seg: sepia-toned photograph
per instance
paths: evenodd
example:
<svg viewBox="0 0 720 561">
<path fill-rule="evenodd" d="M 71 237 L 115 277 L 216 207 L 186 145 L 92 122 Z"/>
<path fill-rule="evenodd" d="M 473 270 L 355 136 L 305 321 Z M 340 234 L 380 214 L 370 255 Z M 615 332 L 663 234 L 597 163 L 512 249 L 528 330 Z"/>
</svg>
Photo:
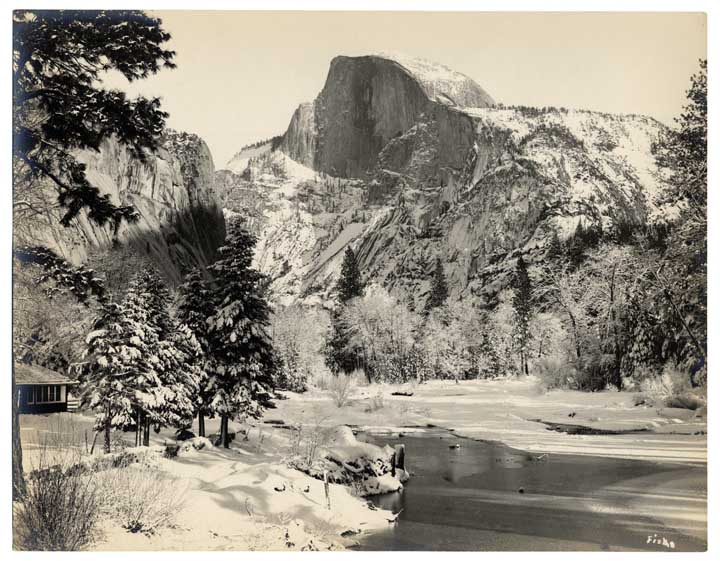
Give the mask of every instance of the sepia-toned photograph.
<svg viewBox="0 0 720 561">
<path fill-rule="evenodd" d="M 12 141 L 5 154 L 12 174 L 12 256 L 5 255 L 13 325 L 6 342 L 12 406 L 12 508 L 7 473 L 9 545 L 15 551 L 238 551 L 707 552 L 708 548 L 708 119 L 708 18 L 705 12 L 301 11 L 196 10 L 5 9 L 12 22 Z"/>
</svg>

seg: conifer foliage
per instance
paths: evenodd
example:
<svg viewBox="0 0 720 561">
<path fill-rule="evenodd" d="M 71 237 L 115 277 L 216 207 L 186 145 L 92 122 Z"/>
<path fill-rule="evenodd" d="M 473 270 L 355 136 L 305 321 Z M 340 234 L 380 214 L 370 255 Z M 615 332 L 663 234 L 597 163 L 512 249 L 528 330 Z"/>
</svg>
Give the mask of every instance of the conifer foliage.
<svg viewBox="0 0 720 561">
<path fill-rule="evenodd" d="M 200 361 L 203 374 L 199 382 L 199 386 L 195 401 L 195 409 L 198 419 L 198 436 L 206 436 L 205 425 L 205 417 L 213 415 L 210 406 L 212 399 L 212 389 L 209 385 L 209 379 L 207 375 L 208 365 L 208 358 L 210 354 L 208 318 L 213 314 L 214 308 L 212 297 L 212 282 L 208 271 L 195 268 L 186 275 L 184 282 L 179 288 L 179 294 L 177 310 L 178 318 L 191 332 L 200 346 L 202 353 Z"/>
<path fill-rule="evenodd" d="M 13 13 L 13 112 L 14 156 L 20 165 L 17 171 L 32 184 L 34 179 L 42 178 L 50 180 L 57 191 L 59 204 L 67 211 L 60 222 L 67 227 L 82 209 L 87 211 L 90 219 L 97 224 L 111 223 L 117 226 L 121 220 L 137 219 L 137 212 L 130 206 L 117 206 L 87 179 L 85 166 L 75 158 L 73 151 L 79 149 L 98 149 L 102 140 L 113 135 L 139 158 L 143 158 L 147 149 L 155 149 L 167 115 L 160 108 L 160 100 L 141 97 L 129 100 L 123 92 L 101 88 L 103 73 L 114 68 L 131 81 L 157 73 L 162 67 L 173 68 L 174 52 L 162 47 L 171 37 L 162 29 L 160 20 L 139 11 L 45 10 L 18 10 Z"/>
<path fill-rule="evenodd" d="M 224 446 L 228 446 L 228 420 L 240 417 L 259 417 L 272 398 L 272 383 L 275 364 L 275 356 L 268 330 L 270 319 L 270 308 L 261 288 L 265 277 L 251 266 L 256 239 L 254 235 L 245 230 L 238 220 L 229 224 L 225 243 L 219 250 L 219 259 L 208 268 L 214 280 L 211 298 L 215 306 L 215 311 L 207 320 L 210 351 L 210 385 L 214 393 L 210 406 L 221 418 L 221 435 Z"/>
<path fill-rule="evenodd" d="M 195 408 L 200 416 L 217 415 L 221 420 L 221 438 L 223 446 L 229 447 L 228 421 L 235 418 L 258 417 L 271 402 L 276 359 L 269 333 L 270 308 L 262 290 L 266 277 L 251 266 L 256 238 L 242 227 L 239 221 L 229 222 L 225 243 L 218 251 L 219 258 L 203 272 L 197 269 L 190 273 L 180 291 L 179 313 L 195 335 L 204 351 L 204 367 L 207 377 L 202 381 Z"/>
<path fill-rule="evenodd" d="M 201 374 L 197 359 L 202 350 L 192 334 L 169 313 L 170 294 L 155 270 L 145 270 L 138 274 L 129 287 L 125 299 L 120 303 L 109 302 L 104 305 L 91 333 L 86 337 L 88 365 L 81 377 L 82 400 L 97 411 L 96 428 L 105 432 L 105 451 L 110 449 L 110 429 L 135 426 L 137 433 L 136 444 L 149 445 L 149 426 L 177 426 L 193 415 L 193 403 Z"/>
<path fill-rule="evenodd" d="M 529 374 L 528 365 L 528 349 L 530 341 L 530 335 L 529 326 L 532 313 L 532 290 L 527 268 L 521 255 L 517 261 L 512 285 L 513 289 L 513 296 L 512 301 L 514 325 L 513 326 L 513 337 L 514 343 L 518 351 L 520 360 L 520 373 Z"/>
<path fill-rule="evenodd" d="M 448 288 L 442 262 L 439 257 L 436 259 L 431 282 L 430 295 L 425 307 L 425 312 L 428 313 L 432 310 L 443 306 L 447 300 L 448 296 Z"/>
<path fill-rule="evenodd" d="M 360 366 L 358 354 L 350 348 L 351 330 L 347 323 L 345 316 L 345 310 L 349 302 L 355 298 L 363 296 L 365 289 L 356 256 L 352 248 L 348 247 L 345 252 L 337 287 L 338 299 L 338 306 L 332 311 L 330 330 L 326 341 L 325 356 L 327 366 L 333 373 L 346 372 L 351 372 Z"/>
<path fill-rule="evenodd" d="M 337 287 L 339 302 L 343 305 L 353 298 L 358 297 L 363 295 L 364 289 L 358 263 L 357 258 L 352 248 L 348 247 L 345 252 L 340 275 Z"/>
</svg>

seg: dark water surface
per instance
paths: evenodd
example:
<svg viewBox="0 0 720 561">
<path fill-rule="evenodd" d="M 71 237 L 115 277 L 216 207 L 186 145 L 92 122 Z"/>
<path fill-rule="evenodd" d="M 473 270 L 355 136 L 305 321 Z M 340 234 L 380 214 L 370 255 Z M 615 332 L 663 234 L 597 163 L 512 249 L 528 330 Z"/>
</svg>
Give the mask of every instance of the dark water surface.
<svg viewBox="0 0 720 561">
<path fill-rule="evenodd" d="M 706 489 L 705 467 L 597 457 L 551 454 L 543 458 L 502 445 L 459 438 L 446 431 L 435 430 L 425 433 L 390 437 L 361 434 L 357 438 L 379 444 L 406 444 L 407 467 L 414 475 L 401 492 L 371 498 L 374 505 L 400 514 L 396 523 L 384 531 L 361 535 L 357 549 L 373 550 L 594 550 L 702 551 L 706 549 L 706 531 L 704 525 Z"/>
</svg>

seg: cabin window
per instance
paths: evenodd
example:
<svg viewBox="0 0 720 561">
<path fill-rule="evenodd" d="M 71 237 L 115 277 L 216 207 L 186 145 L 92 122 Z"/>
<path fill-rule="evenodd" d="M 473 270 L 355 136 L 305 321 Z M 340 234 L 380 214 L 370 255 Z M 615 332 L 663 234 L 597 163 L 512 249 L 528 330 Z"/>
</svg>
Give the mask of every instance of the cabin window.
<svg viewBox="0 0 720 561">
<path fill-rule="evenodd" d="M 61 385 L 48 385 L 46 386 L 35 386 L 35 403 L 55 403 L 61 401 Z"/>
</svg>

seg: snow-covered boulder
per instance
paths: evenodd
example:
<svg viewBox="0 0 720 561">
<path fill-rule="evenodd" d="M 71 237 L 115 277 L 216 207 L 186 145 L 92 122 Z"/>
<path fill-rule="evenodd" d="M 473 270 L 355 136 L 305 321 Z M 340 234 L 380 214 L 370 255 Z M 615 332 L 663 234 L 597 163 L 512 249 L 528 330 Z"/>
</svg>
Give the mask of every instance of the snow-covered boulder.
<svg viewBox="0 0 720 561">
<path fill-rule="evenodd" d="M 358 441 L 350 428 L 346 426 L 339 426 L 327 432 L 325 444 L 321 452 L 321 457 L 310 465 L 302 458 L 293 458 L 289 465 L 318 479 L 323 479 L 326 473 L 330 482 L 353 486 L 357 493 L 362 496 L 380 494 L 398 491 L 403 487 L 402 482 L 408 480 L 408 474 L 402 470 L 397 470 L 393 476 L 394 449 L 389 446 L 382 447 L 369 443 Z"/>
<path fill-rule="evenodd" d="M 214 446 L 210 439 L 206 437 L 196 437 L 180 442 L 177 451 L 177 457 L 192 455 L 201 450 L 214 448 Z"/>
</svg>

